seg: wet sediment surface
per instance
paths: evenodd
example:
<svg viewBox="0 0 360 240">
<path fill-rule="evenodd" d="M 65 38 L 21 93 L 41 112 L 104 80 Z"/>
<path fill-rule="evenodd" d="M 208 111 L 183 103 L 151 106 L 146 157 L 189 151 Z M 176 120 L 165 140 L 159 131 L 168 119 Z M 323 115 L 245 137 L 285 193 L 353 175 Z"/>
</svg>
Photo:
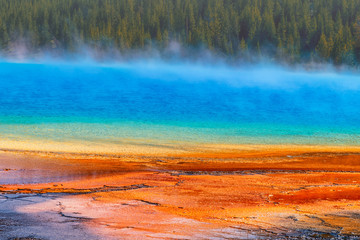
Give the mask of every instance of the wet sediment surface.
<svg viewBox="0 0 360 240">
<path fill-rule="evenodd" d="M 262 149 L 250 152 L 230 152 L 213 154 L 206 152 L 169 156 L 160 155 L 143 156 L 139 155 L 90 157 L 89 156 L 63 157 L 55 154 L 1 153 L 0 188 L 0 239 L 7 239 L 263 239 L 358 239 L 360 235 L 360 157 L 356 151 L 324 151 L 324 149 L 299 151 L 289 151 L 286 147 L 283 151 Z M 7 182 L 10 172 L 14 178 Z M 28 175 L 32 171 L 36 174 Z"/>
</svg>

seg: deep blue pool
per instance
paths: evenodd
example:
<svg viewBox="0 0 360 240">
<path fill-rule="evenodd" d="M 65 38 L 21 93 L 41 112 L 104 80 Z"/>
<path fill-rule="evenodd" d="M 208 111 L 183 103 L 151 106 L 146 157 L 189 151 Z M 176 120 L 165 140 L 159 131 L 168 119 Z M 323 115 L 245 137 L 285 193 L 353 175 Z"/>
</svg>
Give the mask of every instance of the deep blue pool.
<svg viewBox="0 0 360 240">
<path fill-rule="evenodd" d="M 208 65 L 177 63 L 168 64 L 160 62 L 142 62 L 107 64 L 101 64 L 92 62 L 74 63 L 45 62 L 39 63 L 21 63 L 1 62 L 0 67 L 0 138 L 20 139 L 26 137 L 57 140 L 80 139 L 92 141 L 138 139 L 154 139 L 165 141 L 226 142 L 235 143 L 275 143 L 324 144 L 360 144 L 360 79 L 358 75 L 349 73 L 292 71 L 272 66 L 241 67 L 237 68 L 220 65 Z"/>
</svg>

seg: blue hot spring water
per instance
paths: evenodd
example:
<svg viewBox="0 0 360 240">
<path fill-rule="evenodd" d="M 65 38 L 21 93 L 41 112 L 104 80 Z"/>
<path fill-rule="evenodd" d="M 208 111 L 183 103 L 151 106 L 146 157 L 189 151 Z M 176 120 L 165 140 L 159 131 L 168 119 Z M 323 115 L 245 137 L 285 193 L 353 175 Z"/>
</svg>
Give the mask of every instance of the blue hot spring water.
<svg viewBox="0 0 360 240">
<path fill-rule="evenodd" d="M 100 63 L 90 62 L 72 63 L 56 62 L 20 63 L 1 61 L 0 66 L 0 138 L 16 140 L 33 139 L 60 141 L 76 140 L 107 143 L 143 143 L 162 142 L 171 143 L 182 142 L 205 143 L 266 144 L 315 144 L 360 145 L 360 77 L 353 73 L 339 73 L 332 71 L 314 71 L 290 70 L 274 66 L 263 65 L 240 67 L 231 67 L 224 65 L 206 65 L 191 63 L 166 63 L 158 61 L 140 61 L 128 63 Z"/>
</svg>

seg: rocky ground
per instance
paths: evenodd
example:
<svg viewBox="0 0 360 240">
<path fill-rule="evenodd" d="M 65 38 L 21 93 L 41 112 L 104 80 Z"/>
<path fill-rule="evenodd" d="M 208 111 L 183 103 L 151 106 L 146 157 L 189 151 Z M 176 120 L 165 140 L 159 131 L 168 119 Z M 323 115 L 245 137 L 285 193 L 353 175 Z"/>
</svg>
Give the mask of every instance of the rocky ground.
<svg viewBox="0 0 360 240">
<path fill-rule="evenodd" d="M 262 148 L 239 150 L 233 148 L 227 151 L 202 151 L 170 156 L 160 154 L 150 155 L 76 155 L 57 153 L 3 151 L 0 157 L 0 239 L 182 239 L 360 239 L 360 156 L 357 149 L 281 148 Z"/>
</svg>

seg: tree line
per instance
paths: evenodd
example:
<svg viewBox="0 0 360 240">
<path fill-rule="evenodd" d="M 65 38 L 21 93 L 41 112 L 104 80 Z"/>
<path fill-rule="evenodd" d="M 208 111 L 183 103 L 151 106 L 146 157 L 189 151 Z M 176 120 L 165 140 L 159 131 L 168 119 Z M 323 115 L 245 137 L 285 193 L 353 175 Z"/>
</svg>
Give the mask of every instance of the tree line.
<svg viewBox="0 0 360 240">
<path fill-rule="evenodd" d="M 357 64 L 360 59 L 360 0 L 355 0 L 0 0 L 0 47 L 4 53 L 10 54 L 22 45 L 34 52 L 46 50 L 75 51 L 84 44 L 99 49 L 109 49 L 114 48 L 120 51 L 137 50 L 152 48 L 165 49 L 174 41 L 188 48 L 195 49 L 203 48 L 232 57 L 250 58 L 254 56 L 264 56 L 274 59 L 293 62 L 325 60 L 337 64 Z"/>
</svg>

